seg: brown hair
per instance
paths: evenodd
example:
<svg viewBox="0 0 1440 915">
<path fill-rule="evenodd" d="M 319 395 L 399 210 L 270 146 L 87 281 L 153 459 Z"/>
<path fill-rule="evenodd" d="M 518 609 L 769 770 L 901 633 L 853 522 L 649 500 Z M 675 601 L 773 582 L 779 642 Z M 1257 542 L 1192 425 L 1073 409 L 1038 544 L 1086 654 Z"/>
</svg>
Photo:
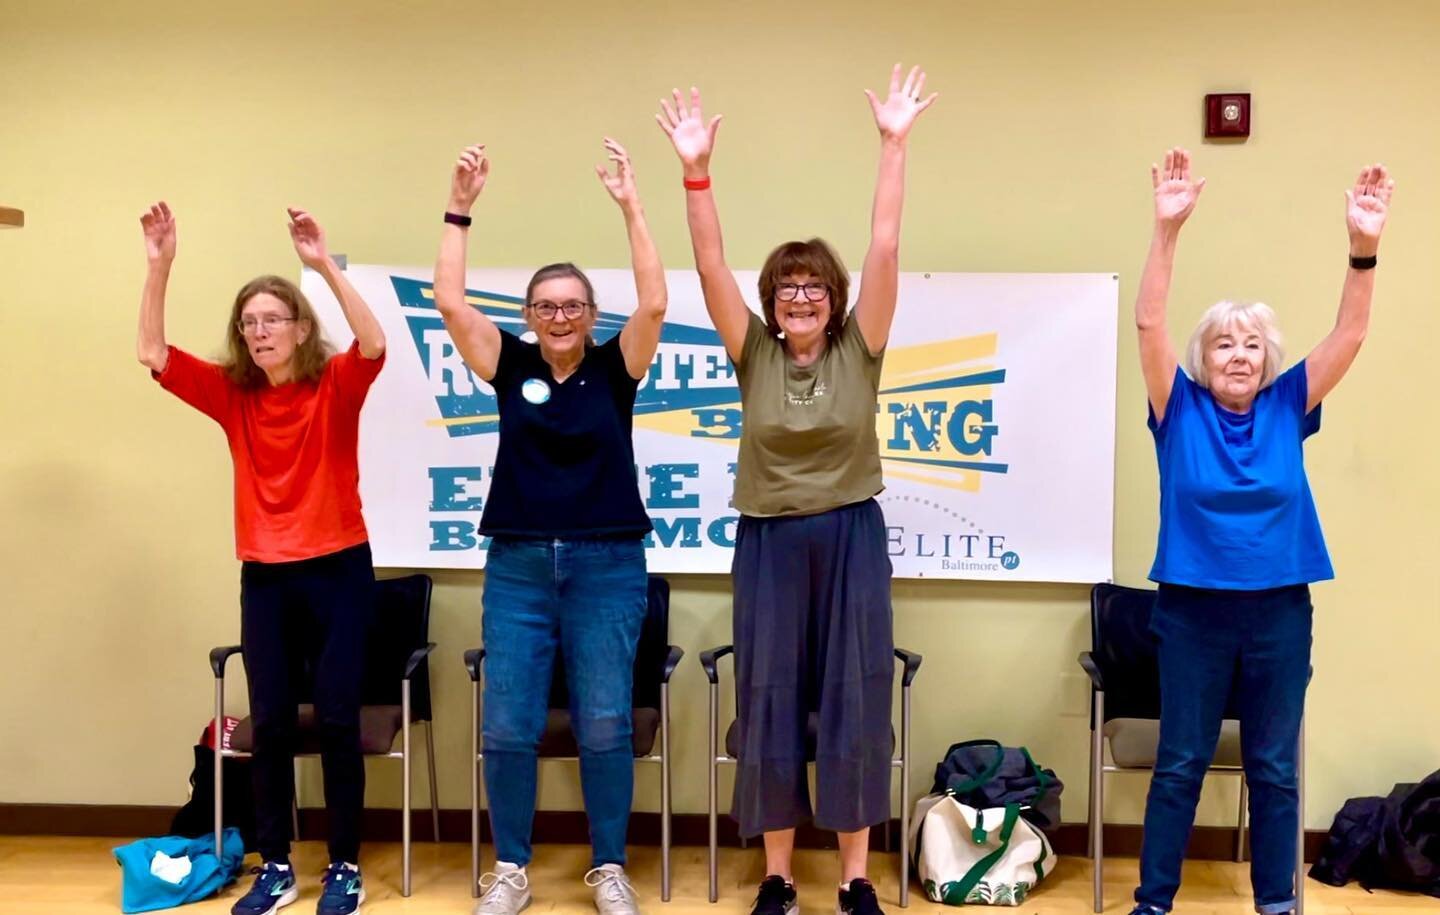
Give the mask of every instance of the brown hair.
<svg viewBox="0 0 1440 915">
<path fill-rule="evenodd" d="M 236 295 L 227 330 L 226 355 L 222 365 L 229 378 L 240 387 L 262 387 L 269 383 L 266 374 L 253 360 L 238 324 L 245 306 L 256 294 L 267 293 L 283 302 L 288 308 L 290 317 L 309 324 L 309 333 L 297 347 L 292 357 L 295 381 L 317 381 L 334 350 L 324 338 L 312 307 L 300 289 L 293 282 L 278 276 L 266 275 L 255 278 L 244 285 Z"/>
<path fill-rule="evenodd" d="M 824 239 L 816 237 L 805 241 L 789 241 L 775 248 L 767 257 L 760 271 L 758 285 L 766 326 L 772 336 L 780 336 L 781 329 L 775 317 L 775 288 L 784 276 L 803 273 L 816 277 L 828 286 L 831 305 L 831 314 L 826 327 L 827 336 L 838 336 L 846 320 L 848 301 L 849 275 L 837 254 Z"/>
<path fill-rule="evenodd" d="M 525 303 L 527 307 L 531 304 L 534 290 L 539 284 L 548 280 L 567 277 L 578 280 L 584 288 L 587 301 L 593 309 L 597 308 L 593 285 L 584 272 L 572 262 L 559 262 L 544 266 L 537 270 L 528 283 L 525 296 Z M 593 335 L 587 335 L 586 341 L 589 346 L 596 345 Z"/>
</svg>

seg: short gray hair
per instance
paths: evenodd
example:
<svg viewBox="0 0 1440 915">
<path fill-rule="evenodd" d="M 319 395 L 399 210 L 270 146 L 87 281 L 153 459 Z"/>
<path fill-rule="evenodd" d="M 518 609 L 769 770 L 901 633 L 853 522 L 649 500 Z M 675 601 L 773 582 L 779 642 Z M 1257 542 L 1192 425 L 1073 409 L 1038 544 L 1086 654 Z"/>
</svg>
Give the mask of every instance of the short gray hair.
<svg viewBox="0 0 1440 915">
<path fill-rule="evenodd" d="M 1190 338 L 1185 355 L 1185 370 L 1197 384 L 1208 387 L 1208 374 L 1204 358 L 1206 342 L 1216 335 L 1237 324 L 1246 326 L 1262 337 L 1265 345 L 1265 354 L 1260 382 L 1260 389 L 1267 387 L 1278 377 L 1284 356 L 1282 339 L 1273 309 L 1261 302 L 1243 303 L 1225 300 L 1210 307 L 1201 318 Z"/>
</svg>

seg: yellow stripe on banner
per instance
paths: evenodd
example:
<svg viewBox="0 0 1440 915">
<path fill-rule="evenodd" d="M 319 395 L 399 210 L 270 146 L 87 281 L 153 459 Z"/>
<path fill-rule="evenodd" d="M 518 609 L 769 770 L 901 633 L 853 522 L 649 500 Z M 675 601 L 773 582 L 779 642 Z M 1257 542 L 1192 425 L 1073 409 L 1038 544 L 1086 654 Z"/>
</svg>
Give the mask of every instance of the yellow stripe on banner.
<svg viewBox="0 0 1440 915">
<path fill-rule="evenodd" d="M 939 477 L 910 470 L 897 470 L 894 462 L 886 461 L 882 458 L 885 479 L 899 479 L 947 488 L 959 491 L 976 492 L 980 491 L 981 473 L 973 470 L 955 470 L 957 477 Z"/>
<path fill-rule="evenodd" d="M 438 427 L 462 426 L 482 422 L 498 420 L 498 414 L 487 414 L 464 417 L 446 418 L 433 418 L 425 421 L 425 426 Z"/>
<path fill-rule="evenodd" d="M 467 303 L 475 305 L 487 304 L 493 307 L 502 308 L 520 315 L 523 309 L 520 304 L 493 297 L 467 294 L 466 299 Z M 434 301 L 433 288 L 421 288 L 421 297 Z"/>
<path fill-rule="evenodd" d="M 667 434 L 690 438 L 696 441 L 709 441 L 728 442 L 732 448 L 738 447 L 738 439 L 727 439 L 719 436 L 729 428 L 725 426 L 716 426 L 711 430 L 716 434 L 708 436 L 696 436 L 692 433 L 699 428 L 697 421 L 688 409 L 679 409 L 635 415 L 632 421 L 635 427 Z M 738 413 L 739 403 L 731 405 L 719 405 L 709 409 L 735 409 Z"/>
<path fill-rule="evenodd" d="M 994 356 L 997 349 L 997 334 L 992 332 L 971 337 L 950 339 L 932 343 L 901 347 L 887 352 L 881 383 L 883 389 L 922 383 L 956 375 L 989 370 L 994 367 L 971 365 L 975 360 Z"/>
</svg>

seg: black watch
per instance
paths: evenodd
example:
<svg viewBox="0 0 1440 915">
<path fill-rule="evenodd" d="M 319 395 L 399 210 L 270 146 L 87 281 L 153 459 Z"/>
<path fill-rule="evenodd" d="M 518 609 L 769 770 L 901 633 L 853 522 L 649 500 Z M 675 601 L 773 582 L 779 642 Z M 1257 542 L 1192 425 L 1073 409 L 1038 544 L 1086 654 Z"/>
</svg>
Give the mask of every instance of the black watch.
<svg viewBox="0 0 1440 915">
<path fill-rule="evenodd" d="M 1367 270 L 1374 269 L 1378 262 L 1377 256 L 1373 255 L 1366 257 L 1360 257 L 1351 255 L 1349 259 L 1349 264 L 1352 269 L 1361 270 Z"/>
</svg>

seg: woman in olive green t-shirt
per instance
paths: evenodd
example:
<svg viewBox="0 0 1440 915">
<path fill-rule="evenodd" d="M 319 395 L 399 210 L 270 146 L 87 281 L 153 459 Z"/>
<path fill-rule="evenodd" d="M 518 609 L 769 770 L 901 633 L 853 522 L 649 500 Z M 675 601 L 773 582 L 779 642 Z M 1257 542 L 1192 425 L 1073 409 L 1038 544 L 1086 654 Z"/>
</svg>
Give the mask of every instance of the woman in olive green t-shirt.
<svg viewBox="0 0 1440 915">
<path fill-rule="evenodd" d="M 884 102 L 866 90 L 881 139 L 881 155 L 862 283 L 853 312 L 847 313 L 849 278 L 841 261 L 824 241 L 787 242 L 769 254 L 758 281 L 764 320 L 749 310 L 727 265 L 707 168 L 720 118 L 703 119 L 699 90 L 664 101 L 658 119 L 684 165 L 688 221 L 707 310 L 737 371 L 744 413 L 733 504 L 740 513 L 733 570 L 739 753 L 734 809 L 743 836 L 764 834 L 767 874 L 755 902 L 756 915 L 786 915 L 798 906 L 791 868 L 795 826 L 813 817 L 806 779 L 807 741 L 813 740 L 817 777 L 814 823 L 838 833 L 841 863 L 840 911 L 857 915 L 878 915 L 878 902 L 865 874 L 869 827 L 889 818 L 890 722 L 893 658 L 888 551 L 883 517 L 874 497 L 883 487 L 874 416 L 883 356 L 897 304 L 899 236 L 908 132 L 937 95 L 923 96 L 924 74 L 917 66 L 904 79 L 897 63 Z"/>
</svg>

